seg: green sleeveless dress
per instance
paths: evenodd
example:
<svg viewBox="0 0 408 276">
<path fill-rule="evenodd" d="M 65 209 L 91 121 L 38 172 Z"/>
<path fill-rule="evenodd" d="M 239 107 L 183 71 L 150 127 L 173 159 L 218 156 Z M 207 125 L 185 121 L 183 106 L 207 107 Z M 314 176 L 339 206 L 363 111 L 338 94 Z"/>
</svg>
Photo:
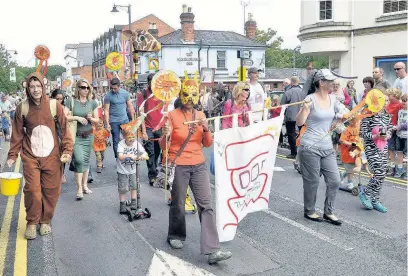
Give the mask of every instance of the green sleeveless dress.
<svg viewBox="0 0 408 276">
<path fill-rule="evenodd" d="M 85 138 L 84 138 L 77 135 L 74 146 L 73 154 L 73 158 L 75 166 L 75 173 L 82 173 L 89 169 L 90 159 L 94 138 L 94 134 L 92 134 Z M 74 100 L 74 106 L 72 109 L 72 100 L 68 100 L 65 104 L 68 109 L 72 112 L 72 116 L 76 116 L 85 118 L 90 111 L 92 114 L 97 107 L 97 103 L 93 100 L 88 100 L 85 105 L 77 100 Z M 87 132 L 92 130 L 92 125 L 89 121 L 87 125 L 83 125 L 78 122 L 77 125 L 77 134 L 82 132 Z"/>
</svg>

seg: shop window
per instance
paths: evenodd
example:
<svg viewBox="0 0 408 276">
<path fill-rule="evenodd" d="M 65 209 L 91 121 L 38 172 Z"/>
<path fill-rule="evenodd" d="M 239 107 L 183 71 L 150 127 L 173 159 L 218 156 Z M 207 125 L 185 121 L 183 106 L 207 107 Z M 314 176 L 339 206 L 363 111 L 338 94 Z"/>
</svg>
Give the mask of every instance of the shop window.
<svg viewBox="0 0 408 276">
<path fill-rule="evenodd" d="M 217 51 L 217 68 L 220 69 L 225 69 L 226 67 L 226 51 Z"/>
<path fill-rule="evenodd" d="M 273 83 L 273 88 L 278 88 L 278 83 Z"/>
<path fill-rule="evenodd" d="M 383 78 L 389 81 L 392 85 L 396 79 L 396 74 L 394 70 L 394 67 L 395 63 L 400 62 L 404 62 L 407 69 L 407 58 L 406 56 L 404 57 L 391 57 L 377 58 L 375 59 L 376 67 L 381 67 L 384 71 Z"/>
<path fill-rule="evenodd" d="M 383 5 L 383 13 L 390 13 L 399 12 L 407 10 L 407 2 L 406 0 L 402 1 L 396 0 L 384 0 Z"/>
<path fill-rule="evenodd" d="M 322 20 L 331 20 L 332 18 L 332 1 L 319 1 L 319 19 Z"/>
</svg>

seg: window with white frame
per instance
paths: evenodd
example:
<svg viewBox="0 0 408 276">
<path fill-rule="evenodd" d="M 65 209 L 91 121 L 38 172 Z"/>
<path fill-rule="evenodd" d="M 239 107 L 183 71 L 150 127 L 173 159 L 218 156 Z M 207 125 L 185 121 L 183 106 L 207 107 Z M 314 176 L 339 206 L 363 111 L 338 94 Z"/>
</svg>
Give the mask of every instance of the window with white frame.
<svg viewBox="0 0 408 276">
<path fill-rule="evenodd" d="M 407 10 L 407 1 L 405 0 L 402 1 L 398 0 L 384 0 L 383 8 L 383 12 L 386 13 L 390 13 L 403 11 Z"/>
<path fill-rule="evenodd" d="M 217 51 L 217 68 L 222 69 L 226 68 L 226 51 Z"/>
<path fill-rule="evenodd" d="M 332 1 L 321 1 L 323 0 L 319 1 L 319 20 L 331 20 L 332 18 Z"/>
</svg>

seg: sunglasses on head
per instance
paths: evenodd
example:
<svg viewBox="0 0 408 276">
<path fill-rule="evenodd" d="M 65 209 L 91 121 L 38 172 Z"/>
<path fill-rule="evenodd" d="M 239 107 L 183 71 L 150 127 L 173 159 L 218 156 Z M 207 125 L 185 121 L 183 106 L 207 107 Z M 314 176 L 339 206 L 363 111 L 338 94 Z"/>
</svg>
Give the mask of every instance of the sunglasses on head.
<svg viewBox="0 0 408 276">
<path fill-rule="evenodd" d="M 84 90 L 87 89 L 85 90 L 90 90 L 90 87 L 88 86 L 79 86 L 79 88 Z"/>
<path fill-rule="evenodd" d="M 242 90 L 247 92 L 251 90 L 248 88 L 244 88 L 246 89 L 242 89 Z"/>
</svg>

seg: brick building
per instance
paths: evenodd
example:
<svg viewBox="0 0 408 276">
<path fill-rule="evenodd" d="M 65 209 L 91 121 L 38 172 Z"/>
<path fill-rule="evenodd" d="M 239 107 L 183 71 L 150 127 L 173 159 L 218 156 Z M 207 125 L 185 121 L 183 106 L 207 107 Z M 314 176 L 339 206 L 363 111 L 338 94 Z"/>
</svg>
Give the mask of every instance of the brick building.
<svg viewBox="0 0 408 276">
<path fill-rule="evenodd" d="M 85 66 L 72 68 L 72 73 L 74 81 L 74 82 L 79 79 L 85 79 L 92 83 L 92 67 L 91 65 L 87 65 Z"/>
<path fill-rule="evenodd" d="M 122 80 L 129 78 L 130 60 L 132 57 L 128 39 L 122 35 L 122 30 L 128 30 L 128 26 L 120 25 L 115 25 L 115 26 L 93 41 L 93 52 L 92 73 L 93 85 L 97 87 L 107 87 L 108 81 L 112 76 L 108 69 L 105 65 L 106 57 L 110 52 L 118 52 L 123 55 L 125 62 L 124 67 L 119 72 L 119 78 Z M 139 29 L 149 30 L 153 25 L 158 29 L 154 31 L 158 37 L 163 36 L 175 30 L 163 21 L 154 15 L 151 14 L 137 20 L 131 24 L 132 30 Z"/>
</svg>

